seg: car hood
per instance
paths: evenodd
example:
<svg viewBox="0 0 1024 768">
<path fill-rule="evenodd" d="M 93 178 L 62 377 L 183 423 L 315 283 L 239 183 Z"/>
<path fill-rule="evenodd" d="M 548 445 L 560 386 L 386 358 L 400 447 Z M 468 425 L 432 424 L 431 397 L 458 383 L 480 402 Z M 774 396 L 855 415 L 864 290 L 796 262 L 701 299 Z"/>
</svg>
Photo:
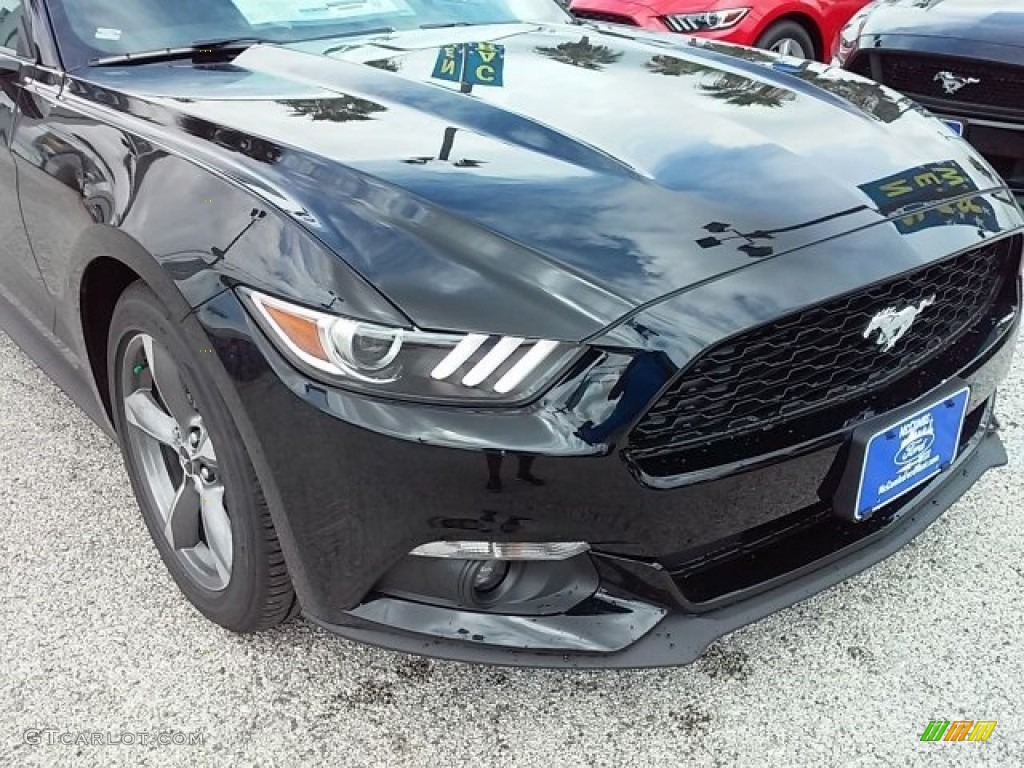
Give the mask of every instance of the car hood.
<svg viewBox="0 0 1024 768">
<path fill-rule="evenodd" d="M 1003 0 L 882 0 L 871 12 L 861 34 L 903 34 L 925 36 L 951 37 L 963 40 L 1024 48 L 1024 3 L 1014 5 Z"/>
<path fill-rule="evenodd" d="M 228 65 L 93 68 L 86 77 L 121 93 L 122 108 L 184 131 L 193 147 L 229 156 L 235 173 L 249 173 L 249 185 L 274 198 L 422 327 L 470 329 L 531 334 L 558 316 L 562 337 L 581 337 L 667 294 L 827 238 L 885 220 L 872 195 L 859 188 L 931 162 L 956 160 L 979 190 L 999 185 L 988 167 L 910 102 L 875 84 L 836 69 L 713 42 L 652 34 L 633 37 L 569 25 L 502 25 L 389 34 L 377 38 L 249 48 Z"/>
</svg>

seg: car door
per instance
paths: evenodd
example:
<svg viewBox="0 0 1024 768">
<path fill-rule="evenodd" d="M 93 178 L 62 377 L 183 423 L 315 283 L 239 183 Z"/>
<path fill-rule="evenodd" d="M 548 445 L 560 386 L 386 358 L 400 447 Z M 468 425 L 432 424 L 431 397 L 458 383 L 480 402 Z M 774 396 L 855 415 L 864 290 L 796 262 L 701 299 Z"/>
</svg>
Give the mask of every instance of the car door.
<svg viewBox="0 0 1024 768">
<path fill-rule="evenodd" d="M 48 331 L 52 330 L 55 305 L 43 281 L 25 230 L 18 194 L 18 174 L 11 149 L 22 96 L 21 81 L 24 69 L 32 64 L 24 52 L 29 49 L 25 35 L 22 0 L 0 0 L 0 144 L 0 259 L 0 294 L 21 313 L 39 322 Z"/>
</svg>

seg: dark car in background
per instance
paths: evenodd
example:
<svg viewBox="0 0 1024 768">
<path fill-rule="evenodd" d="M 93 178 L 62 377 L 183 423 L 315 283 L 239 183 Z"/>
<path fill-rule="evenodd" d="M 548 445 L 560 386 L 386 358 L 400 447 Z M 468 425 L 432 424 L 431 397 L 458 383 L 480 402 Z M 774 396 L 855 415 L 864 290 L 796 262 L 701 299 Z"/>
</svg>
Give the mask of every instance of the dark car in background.
<svg viewBox="0 0 1024 768">
<path fill-rule="evenodd" d="M 1024 0 L 881 0 L 866 7 L 853 18 L 840 37 L 833 61 L 858 74 L 870 78 L 909 96 L 945 120 L 952 130 L 972 143 L 1020 196 L 1024 196 Z"/>
<path fill-rule="evenodd" d="M 304 0 L 52 0 L 3 4 L 18 20 L 0 55 L 0 323 L 117 443 L 151 539 L 183 594 L 208 619 L 239 633 L 268 628 L 298 614 L 352 639 L 461 660 L 556 666 L 645 666 L 691 662 L 716 637 L 830 586 L 892 553 L 935 520 L 987 470 L 1006 462 L 994 408 L 1019 329 L 1024 216 L 982 158 L 908 98 L 835 67 L 697 38 L 585 28 L 549 0 L 392 0 L 312 7 Z M 83 519 L 82 546 L 115 559 L 125 540 L 99 543 Z"/>
</svg>

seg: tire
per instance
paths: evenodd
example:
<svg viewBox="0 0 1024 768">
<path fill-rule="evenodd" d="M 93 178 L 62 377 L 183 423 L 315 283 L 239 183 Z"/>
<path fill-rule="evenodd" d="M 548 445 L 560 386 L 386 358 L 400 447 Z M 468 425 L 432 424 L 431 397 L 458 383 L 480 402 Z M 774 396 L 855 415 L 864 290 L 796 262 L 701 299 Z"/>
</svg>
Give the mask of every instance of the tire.
<svg viewBox="0 0 1024 768">
<path fill-rule="evenodd" d="M 231 631 L 243 633 L 270 628 L 297 615 L 299 608 L 284 559 L 258 479 L 224 401 L 203 371 L 202 353 L 193 345 L 158 297 L 142 282 L 128 286 L 114 309 L 108 338 L 107 365 L 113 416 L 125 465 L 146 525 L 165 564 L 184 596 L 208 619 Z"/>
<path fill-rule="evenodd" d="M 817 56 L 814 43 L 809 33 L 804 26 L 794 21 L 781 21 L 768 28 L 761 36 L 756 43 L 756 47 L 806 59 L 816 60 Z M 788 47 L 791 51 L 794 47 L 799 47 L 800 51 L 789 52 L 783 49 Z"/>
</svg>

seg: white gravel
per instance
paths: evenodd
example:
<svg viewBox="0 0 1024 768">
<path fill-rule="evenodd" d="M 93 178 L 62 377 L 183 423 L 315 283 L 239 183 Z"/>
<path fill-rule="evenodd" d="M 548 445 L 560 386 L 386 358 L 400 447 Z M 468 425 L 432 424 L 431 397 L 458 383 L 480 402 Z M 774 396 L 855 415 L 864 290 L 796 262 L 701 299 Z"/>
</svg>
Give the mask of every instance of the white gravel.
<svg viewBox="0 0 1024 768">
<path fill-rule="evenodd" d="M 361 647 L 320 631 L 304 621 L 258 636 L 236 637 L 203 620 L 178 594 L 149 541 L 114 446 L 8 339 L 0 333 L 0 622 L 0 766 L 291 766 L 408 765 L 645 766 L 652 765 L 752 766 L 1024 765 L 1024 418 L 1024 343 L 1019 348 L 1014 378 L 1003 387 L 999 408 L 1012 465 L 989 473 L 968 495 L 911 545 L 859 577 L 722 640 L 696 665 L 668 670 L 589 673 L 494 669 L 427 660 Z M 921 743 L 918 736 L 931 718 L 999 720 L 988 743 Z M 202 733 L 201 745 L 60 744 L 97 733 L 116 740 L 123 733 Z M 26 743 L 27 729 L 52 729 L 38 745 Z"/>
</svg>

